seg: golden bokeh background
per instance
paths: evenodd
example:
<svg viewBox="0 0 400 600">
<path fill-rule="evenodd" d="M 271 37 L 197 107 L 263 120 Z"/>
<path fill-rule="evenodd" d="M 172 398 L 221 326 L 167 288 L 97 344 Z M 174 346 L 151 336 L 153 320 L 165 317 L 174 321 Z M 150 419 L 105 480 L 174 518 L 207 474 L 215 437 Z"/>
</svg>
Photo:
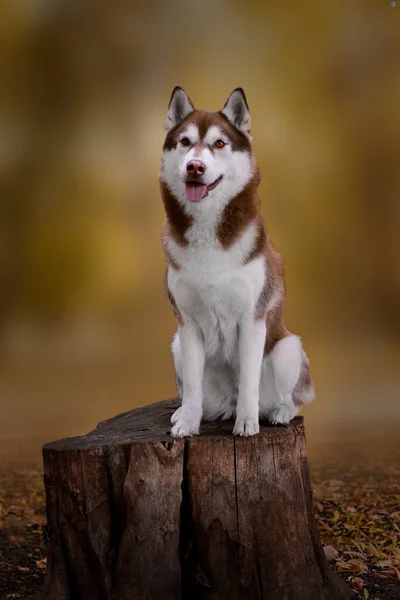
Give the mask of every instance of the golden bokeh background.
<svg viewBox="0 0 400 600">
<path fill-rule="evenodd" d="M 176 325 L 163 292 L 164 258 L 159 240 L 163 218 L 157 180 L 165 114 L 173 86 L 183 86 L 198 107 L 218 110 L 234 87 L 244 87 L 252 114 L 254 143 L 262 174 L 260 193 L 269 231 L 286 261 L 288 327 L 303 336 L 317 390 L 317 400 L 305 410 L 310 439 L 340 424 L 392 426 L 400 422 L 400 8 L 385 0 L 305 0 L 299 1 L 175 0 L 126 1 L 6 0 L 0 8 L 1 103 L 0 122 L 0 171 L 1 175 L 0 242 L 0 460 L 5 463 L 40 459 L 40 445 L 53 438 L 84 433 L 104 417 L 176 394 L 169 342 Z"/>
</svg>

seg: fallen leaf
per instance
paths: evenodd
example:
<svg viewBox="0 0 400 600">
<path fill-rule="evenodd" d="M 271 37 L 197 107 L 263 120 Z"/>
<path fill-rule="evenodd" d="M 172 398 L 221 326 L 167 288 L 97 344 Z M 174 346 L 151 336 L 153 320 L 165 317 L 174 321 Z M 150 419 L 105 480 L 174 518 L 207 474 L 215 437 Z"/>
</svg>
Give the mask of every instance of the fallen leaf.
<svg viewBox="0 0 400 600">
<path fill-rule="evenodd" d="M 337 557 L 338 556 L 338 552 L 333 546 L 329 545 L 323 547 L 324 552 L 327 559 L 330 562 L 334 561 Z"/>
<path fill-rule="evenodd" d="M 36 561 L 36 566 L 41 569 L 45 569 L 47 564 L 47 558 L 44 558 Z"/>
<path fill-rule="evenodd" d="M 320 489 L 319 488 L 315 488 L 314 490 L 313 488 L 313 496 L 314 500 L 321 502 L 323 499 L 324 501 L 325 496 L 324 492 Z"/>
<path fill-rule="evenodd" d="M 392 566 L 392 561 L 390 560 L 381 560 L 376 563 L 376 566 L 381 567 L 385 567 Z"/>
<path fill-rule="evenodd" d="M 344 482 L 340 480 L 335 479 L 331 479 L 329 482 L 329 486 L 332 487 L 339 487 L 344 485 Z"/>
<path fill-rule="evenodd" d="M 350 559 L 348 562 L 352 571 L 359 572 L 368 572 L 368 568 L 366 564 L 360 560 L 358 559 Z"/>
<path fill-rule="evenodd" d="M 400 572 L 396 567 L 392 566 L 390 567 L 389 567 L 383 572 L 386 574 L 388 573 L 393 576 L 399 580 L 400 580 Z"/>
<path fill-rule="evenodd" d="M 355 551 L 347 551 L 343 553 L 354 558 L 359 558 L 365 561 L 366 560 L 366 556 L 364 553 Z"/>
<path fill-rule="evenodd" d="M 353 577 L 350 581 L 351 586 L 355 588 L 356 589 L 362 589 L 364 584 L 363 580 L 361 578 L 357 577 Z"/>
<path fill-rule="evenodd" d="M 336 565 L 339 569 L 340 570 L 350 570 L 350 565 L 342 561 L 338 561 L 337 563 L 336 561 Z"/>
</svg>

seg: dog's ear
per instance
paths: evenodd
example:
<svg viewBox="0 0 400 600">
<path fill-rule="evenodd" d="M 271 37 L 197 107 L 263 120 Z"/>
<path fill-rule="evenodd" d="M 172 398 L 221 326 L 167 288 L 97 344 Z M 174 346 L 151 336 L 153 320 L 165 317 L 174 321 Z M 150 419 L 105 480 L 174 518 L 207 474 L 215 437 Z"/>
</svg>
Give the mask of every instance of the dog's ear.
<svg viewBox="0 0 400 600">
<path fill-rule="evenodd" d="M 165 123 L 165 129 L 168 131 L 182 122 L 190 113 L 194 111 L 194 107 L 190 99 L 182 87 L 176 86 L 172 92 Z"/>
<path fill-rule="evenodd" d="M 245 94 L 242 88 L 236 88 L 230 95 L 222 110 L 220 111 L 231 123 L 236 129 L 245 133 L 249 133 L 251 126 L 251 118 Z"/>
</svg>

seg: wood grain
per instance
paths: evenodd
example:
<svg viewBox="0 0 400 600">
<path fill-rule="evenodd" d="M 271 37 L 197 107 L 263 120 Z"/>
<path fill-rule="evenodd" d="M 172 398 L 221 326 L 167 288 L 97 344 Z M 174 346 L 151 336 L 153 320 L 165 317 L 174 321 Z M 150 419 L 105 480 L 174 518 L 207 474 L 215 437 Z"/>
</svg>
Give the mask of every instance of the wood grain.
<svg viewBox="0 0 400 600">
<path fill-rule="evenodd" d="M 49 555 L 43 600 L 345 600 L 355 595 L 329 568 L 316 531 L 306 452 L 303 419 L 297 416 L 288 427 L 272 427 L 262 423 L 259 435 L 248 438 L 232 437 L 233 422 L 203 423 L 200 437 L 174 441 L 169 435 L 171 414 L 179 404 L 178 398 L 125 413 L 102 423 L 87 435 L 46 444 L 43 449 L 48 524 L 44 530 Z"/>
</svg>

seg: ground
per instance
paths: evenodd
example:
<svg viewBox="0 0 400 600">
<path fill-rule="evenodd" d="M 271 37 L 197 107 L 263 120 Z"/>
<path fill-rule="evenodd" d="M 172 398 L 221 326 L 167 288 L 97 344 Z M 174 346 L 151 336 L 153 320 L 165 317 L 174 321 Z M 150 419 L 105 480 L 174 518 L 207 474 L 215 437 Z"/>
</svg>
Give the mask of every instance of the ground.
<svg viewBox="0 0 400 600">
<path fill-rule="evenodd" d="M 16 471 L 0 474 L 0 600 L 12 598 L 35 600 L 35 596 L 41 592 L 46 564 L 46 554 L 42 531 L 42 527 L 45 523 L 45 507 L 42 474 L 37 471 Z"/>
<path fill-rule="evenodd" d="M 359 591 L 361 598 L 379 600 L 400 600 L 400 517 L 399 506 L 400 502 L 398 473 L 396 478 L 387 474 L 378 480 L 365 474 L 362 478 L 358 474 L 341 472 L 341 479 L 337 479 L 336 471 L 329 473 L 325 468 L 320 471 L 314 468 L 313 482 L 314 506 L 320 536 L 325 546 L 325 552 L 335 570 L 355 589 Z"/>
<path fill-rule="evenodd" d="M 359 598 L 375 600 L 400 600 L 400 450 L 396 435 L 388 430 L 376 436 L 361 431 L 349 433 L 344 430 L 331 433 L 331 439 L 309 442 L 310 465 L 313 485 L 315 513 L 321 539 L 332 566 L 359 594 Z M 45 525 L 45 508 L 42 475 L 39 470 L 9 470 L 0 474 L 0 600 L 12 598 L 23 600 L 39 600 L 42 588 L 46 563 L 46 555 L 41 526 Z"/>
</svg>

